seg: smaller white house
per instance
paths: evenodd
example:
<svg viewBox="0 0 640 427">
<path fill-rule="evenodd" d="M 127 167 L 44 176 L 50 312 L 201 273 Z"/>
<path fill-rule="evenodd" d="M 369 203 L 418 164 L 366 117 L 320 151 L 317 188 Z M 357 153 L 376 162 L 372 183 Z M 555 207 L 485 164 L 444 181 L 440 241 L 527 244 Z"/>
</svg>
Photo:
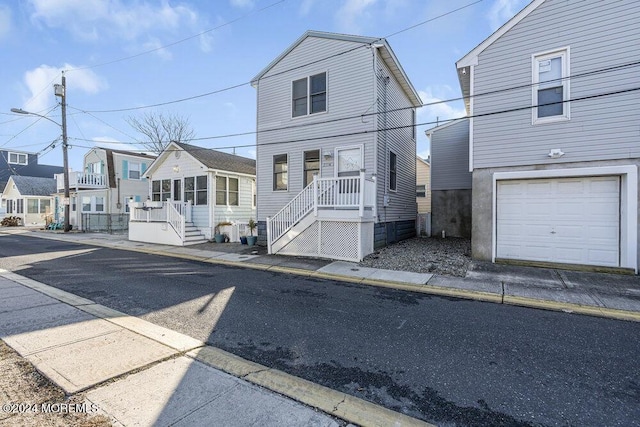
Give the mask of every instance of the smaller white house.
<svg viewBox="0 0 640 427">
<path fill-rule="evenodd" d="M 149 182 L 149 193 L 146 201 L 131 204 L 129 228 L 129 240 L 182 246 L 204 242 L 211 239 L 219 225 L 230 223 L 224 231 L 232 241 L 238 241 L 240 236 L 247 233 L 246 226 L 250 218 L 256 219 L 256 164 L 255 160 L 215 150 L 172 141 L 148 168 L 143 175 Z"/>
<path fill-rule="evenodd" d="M 53 204 L 53 198 L 52 194 L 56 192 L 56 181 L 52 178 L 46 178 L 25 176 L 11 175 L 2 194 L 2 198 L 5 202 L 6 210 L 6 216 L 14 216 L 20 218 L 23 225 L 43 225 L 52 220 Z"/>
</svg>

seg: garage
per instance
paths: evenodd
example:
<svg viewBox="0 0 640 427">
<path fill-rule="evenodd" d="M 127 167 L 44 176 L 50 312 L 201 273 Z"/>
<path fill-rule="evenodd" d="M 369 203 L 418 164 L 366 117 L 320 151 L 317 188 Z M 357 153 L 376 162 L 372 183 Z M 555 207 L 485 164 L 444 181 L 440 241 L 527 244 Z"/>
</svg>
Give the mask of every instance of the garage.
<svg viewBox="0 0 640 427">
<path fill-rule="evenodd" d="M 496 258 L 574 264 L 616 267 L 620 266 L 620 235 L 621 229 L 620 194 L 621 183 L 620 176 L 595 176 L 591 177 L 579 177 L 497 180 L 496 185 Z"/>
</svg>

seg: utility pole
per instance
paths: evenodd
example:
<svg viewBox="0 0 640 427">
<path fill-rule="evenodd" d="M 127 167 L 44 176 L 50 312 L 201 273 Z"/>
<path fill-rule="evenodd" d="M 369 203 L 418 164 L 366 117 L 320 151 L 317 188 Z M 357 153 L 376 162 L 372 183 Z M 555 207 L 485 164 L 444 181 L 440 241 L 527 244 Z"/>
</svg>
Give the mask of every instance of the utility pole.
<svg viewBox="0 0 640 427">
<path fill-rule="evenodd" d="M 54 87 L 55 95 L 61 97 L 62 130 L 63 168 L 64 190 L 64 232 L 70 231 L 70 199 L 69 180 L 68 157 L 67 148 L 68 150 L 67 130 L 66 121 L 66 79 L 63 71 L 61 85 L 56 84 Z"/>
</svg>

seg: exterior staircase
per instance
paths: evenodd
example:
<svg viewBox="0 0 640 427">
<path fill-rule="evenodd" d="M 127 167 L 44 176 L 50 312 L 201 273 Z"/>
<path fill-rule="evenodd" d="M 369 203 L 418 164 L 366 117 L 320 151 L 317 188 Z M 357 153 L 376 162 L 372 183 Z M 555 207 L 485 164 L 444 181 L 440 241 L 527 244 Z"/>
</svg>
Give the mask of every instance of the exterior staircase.
<svg viewBox="0 0 640 427">
<path fill-rule="evenodd" d="M 185 222 L 184 239 L 184 245 L 193 245 L 197 244 L 206 243 L 207 240 L 202 232 L 191 222 Z"/>
<path fill-rule="evenodd" d="M 319 178 L 315 176 L 313 181 L 272 217 L 267 218 L 267 233 L 268 253 L 273 254 L 308 256 L 353 261 L 358 261 L 373 251 L 373 226 L 374 222 L 376 186 L 374 179 L 366 179 L 363 170 L 358 177 Z"/>
</svg>

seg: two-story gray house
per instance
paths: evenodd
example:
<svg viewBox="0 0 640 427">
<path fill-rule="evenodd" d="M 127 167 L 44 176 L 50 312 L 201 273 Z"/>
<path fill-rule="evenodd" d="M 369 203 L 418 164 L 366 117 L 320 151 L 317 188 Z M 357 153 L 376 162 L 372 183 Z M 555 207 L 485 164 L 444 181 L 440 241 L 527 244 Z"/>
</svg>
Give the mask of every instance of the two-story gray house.
<svg viewBox="0 0 640 427">
<path fill-rule="evenodd" d="M 377 38 L 308 31 L 257 75 L 251 82 L 257 90 L 257 214 L 260 237 L 266 238 L 270 253 L 313 256 L 358 261 L 380 246 L 415 235 L 416 205 L 416 161 L 415 108 L 421 105 L 420 99 L 386 40 Z"/>
<path fill-rule="evenodd" d="M 640 59 L 640 2 L 633 0 L 597 1 L 534 0 L 503 26 L 456 63 L 469 118 L 469 167 L 472 174 L 472 256 L 477 259 L 586 265 L 638 270 L 638 166 L 640 162 L 640 70 L 637 64 Z"/>
</svg>

